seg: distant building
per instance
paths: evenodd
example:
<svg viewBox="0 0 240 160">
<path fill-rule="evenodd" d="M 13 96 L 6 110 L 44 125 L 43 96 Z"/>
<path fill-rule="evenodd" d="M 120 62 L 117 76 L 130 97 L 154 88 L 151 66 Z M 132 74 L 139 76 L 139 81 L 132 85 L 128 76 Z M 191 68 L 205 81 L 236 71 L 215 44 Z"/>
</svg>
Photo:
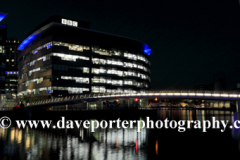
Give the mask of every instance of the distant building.
<svg viewBox="0 0 240 160">
<path fill-rule="evenodd" d="M 19 82 L 18 94 L 20 97 L 29 96 L 45 99 L 47 98 L 88 93 L 134 93 L 149 89 L 150 85 L 150 61 L 149 57 L 151 50 L 146 44 L 133 39 L 91 30 L 88 23 L 60 17 L 53 17 L 44 22 L 38 27 L 20 44 L 18 49 L 22 51 L 19 57 Z"/>
<path fill-rule="evenodd" d="M 7 40 L 6 41 L 6 58 L 5 67 L 6 65 L 5 72 L 5 87 L 6 103 L 5 107 L 12 107 L 16 106 L 17 102 L 17 98 L 18 74 L 18 54 L 21 52 L 17 50 L 20 43 L 21 42 L 17 39 L 9 39 Z"/>
<path fill-rule="evenodd" d="M 5 70 L 6 54 L 6 47 L 7 31 L 7 27 L 4 25 L 0 25 L 0 99 L 1 97 L 0 102 L 0 107 L 1 107 L 5 105 L 6 98 L 5 93 Z M 5 18 L 7 14 L 3 13 L 0 13 L 0 22 Z"/>
</svg>

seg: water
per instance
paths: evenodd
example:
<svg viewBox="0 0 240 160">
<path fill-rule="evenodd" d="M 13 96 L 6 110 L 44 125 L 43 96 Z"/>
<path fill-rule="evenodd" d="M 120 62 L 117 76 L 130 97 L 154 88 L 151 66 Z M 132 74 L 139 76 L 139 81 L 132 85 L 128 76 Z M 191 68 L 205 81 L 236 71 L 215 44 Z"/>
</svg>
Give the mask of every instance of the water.
<svg viewBox="0 0 240 160">
<path fill-rule="evenodd" d="M 220 129 L 209 129 L 204 134 L 201 129 L 194 129 L 193 125 L 184 132 L 180 133 L 177 129 L 141 129 L 141 132 L 137 132 L 136 126 L 132 129 L 117 129 L 116 126 L 111 129 L 98 129 L 93 133 L 86 129 L 63 129 L 59 130 L 49 129 L 32 129 L 28 128 L 24 129 L 18 129 L 14 124 L 11 128 L 5 129 L 0 128 L 0 159 L 33 160 L 43 159 L 46 160 L 54 159 L 67 160 L 75 159 L 88 160 L 120 160 L 125 159 L 129 160 L 134 159 L 144 160 L 151 159 L 191 159 L 200 158 L 208 159 L 212 157 L 215 159 L 222 159 L 225 155 L 228 159 L 233 158 L 237 158 L 240 154 L 240 147 L 239 136 L 240 130 L 227 127 L 226 131 L 221 133 Z M 207 111 L 177 110 L 159 110 L 157 113 L 156 119 L 164 120 L 166 117 L 170 120 L 209 120 L 213 117 L 219 120 L 228 120 L 230 125 L 233 121 L 238 119 L 238 114 L 228 111 Z M 146 117 L 140 117 L 144 121 Z"/>
</svg>

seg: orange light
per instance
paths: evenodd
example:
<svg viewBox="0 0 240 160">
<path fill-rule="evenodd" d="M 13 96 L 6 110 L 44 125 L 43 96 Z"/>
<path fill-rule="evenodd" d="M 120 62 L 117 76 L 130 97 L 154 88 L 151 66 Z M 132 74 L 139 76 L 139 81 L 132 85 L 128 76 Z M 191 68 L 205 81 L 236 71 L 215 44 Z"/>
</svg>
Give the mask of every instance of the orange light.
<svg viewBox="0 0 240 160">
<path fill-rule="evenodd" d="M 118 148 L 118 138 L 116 141 L 116 148 Z"/>
<path fill-rule="evenodd" d="M 156 97 L 155 100 L 156 101 L 159 99 Z"/>
<path fill-rule="evenodd" d="M 119 99 L 116 99 L 116 102 L 119 102 Z"/>
<path fill-rule="evenodd" d="M 156 150 L 156 155 L 158 155 L 158 140 L 156 140 L 156 148 L 155 146 Z"/>
</svg>

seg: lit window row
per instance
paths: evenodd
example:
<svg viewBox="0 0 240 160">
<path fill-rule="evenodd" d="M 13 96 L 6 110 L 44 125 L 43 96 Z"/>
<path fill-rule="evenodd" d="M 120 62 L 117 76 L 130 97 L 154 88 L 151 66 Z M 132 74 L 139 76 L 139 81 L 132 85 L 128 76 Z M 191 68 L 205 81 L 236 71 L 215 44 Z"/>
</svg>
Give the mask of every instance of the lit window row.
<svg viewBox="0 0 240 160">
<path fill-rule="evenodd" d="M 20 41 L 18 40 L 6 40 L 7 43 L 20 43 Z"/>
<path fill-rule="evenodd" d="M 53 41 L 53 45 L 56 46 L 62 46 L 70 48 L 68 49 L 70 50 L 83 52 L 85 50 L 90 50 L 90 47 L 86 46 L 78 45 L 74 44 L 66 43 L 61 42 Z"/>
<path fill-rule="evenodd" d="M 9 81 L 15 82 L 19 81 L 16 79 L 9 79 Z"/>
<path fill-rule="evenodd" d="M 30 53 L 35 54 L 37 54 L 39 50 L 44 49 L 42 48 L 47 48 L 48 49 L 52 47 L 52 42 L 48 42 L 50 43 L 47 43 L 31 51 L 33 52 Z"/>
<path fill-rule="evenodd" d="M 49 60 L 51 55 L 50 54 L 40 57 L 39 58 L 28 63 L 25 65 L 30 65 L 31 66 L 35 65 L 35 62 L 38 61 L 42 60 L 43 61 Z"/>
<path fill-rule="evenodd" d="M 124 89 L 120 88 L 114 89 L 106 89 L 105 86 L 92 86 L 92 93 L 134 93 L 138 92 L 131 89 Z"/>
<path fill-rule="evenodd" d="M 89 88 L 85 88 L 69 87 L 60 87 L 54 86 L 52 87 L 44 87 L 36 89 L 31 89 L 33 90 L 28 89 L 25 91 L 19 92 L 18 95 L 26 95 L 30 93 L 37 94 L 41 93 L 39 92 L 41 91 L 45 91 L 47 93 L 53 93 L 55 89 L 57 92 L 57 90 L 68 91 L 69 94 L 80 94 L 84 92 L 85 91 L 89 92 Z M 92 93 L 136 93 L 137 91 L 130 89 L 124 89 L 120 88 L 114 89 L 106 89 L 105 86 L 92 86 Z"/>
<path fill-rule="evenodd" d="M 139 77 L 142 79 L 149 79 L 150 81 L 150 77 L 144 74 L 138 73 L 134 71 L 122 71 L 114 69 L 97 68 L 92 68 L 92 73 L 95 74 L 113 74 L 124 77 L 126 76 L 130 76 Z"/>
<path fill-rule="evenodd" d="M 11 91 L 16 91 L 16 89 L 6 89 L 7 92 L 8 90 Z"/>
<path fill-rule="evenodd" d="M 78 45 L 74 44 L 60 42 L 54 41 L 53 42 L 49 42 L 31 51 L 33 52 L 30 53 L 35 54 L 37 54 L 39 50 L 44 49 L 42 48 L 46 48 L 48 49 L 52 47 L 53 45 L 56 46 L 62 46 L 70 48 L 68 49 L 70 50 L 83 52 L 83 50 L 89 50 L 91 49 L 87 46 Z"/>
<path fill-rule="evenodd" d="M 45 61 L 50 59 L 50 56 L 53 54 L 49 54 L 44 56 L 43 56 L 36 59 L 32 61 L 27 63 L 20 67 L 20 70 L 23 70 L 25 67 L 26 66 L 28 65 L 31 66 L 35 65 L 36 62 L 41 60 Z"/>
<path fill-rule="evenodd" d="M 102 55 L 112 56 L 113 55 L 120 56 L 123 54 L 119 51 L 113 50 L 114 51 L 110 50 L 102 49 L 103 48 L 92 47 L 92 51 L 95 53 Z"/>
<path fill-rule="evenodd" d="M 147 72 L 150 72 L 150 70 L 146 68 L 147 67 L 140 65 L 135 64 L 137 63 L 123 62 L 119 60 L 108 60 L 96 58 L 93 58 L 92 60 L 93 64 L 108 65 L 116 65 L 125 67 L 130 68 L 136 68 L 141 69 Z"/>
<path fill-rule="evenodd" d="M 62 60 L 71 61 L 72 61 L 76 62 L 77 59 L 84 60 L 89 60 L 89 57 L 80 56 L 74 55 L 65 54 L 59 53 L 52 53 L 52 57 L 53 56 L 61 57 Z"/>
<path fill-rule="evenodd" d="M 40 71 L 40 67 L 39 67 L 37 68 L 36 68 L 32 70 L 29 71 L 29 76 L 33 75 L 31 74 L 38 71 Z"/>
<path fill-rule="evenodd" d="M 61 76 L 61 79 L 68 80 L 75 80 L 77 84 L 78 83 L 82 83 L 89 84 L 89 78 L 81 77 L 75 77 L 65 76 Z"/>
<path fill-rule="evenodd" d="M 53 86 L 52 88 L 51 86 L 52 90 L 67 90 L 69 94 L 80 94 L 84 92 L 82 91 L 89 91 L 89 88 L 85 88 L 71 87 L 57 87 Z"/>
<path fill-rule="evenodd" d="M 54 91 L 55 90 L 68 91 L 69 94 L 81 94 L 85 91 L 89 92 L 87 91 L 89 91 L 89 88 L 85 88 L 71 87 L 62 87 L 55 86 L 51 87 L 44 87 L 36 89 L 28 89 L 25 91 L 23 91 L 18 93 L 18 96 L 23 95 L 32 94 L 30 93 L 36 94 L 40 94 L 41 91 L 45 91 L 47 93 L 53 93 Z"/>
<path fill-rule="evenodd" d="M 6 62 L 9 62 L 9 59 L 6 59 Z M 13 62 L 14 62 L 14 59 L 10 60 Z"/>
<path fill-rule="evenodd" d="M 24 66 L 31 65 L 29 66 L 35 65 L 36 62 L 41 60 L 45 61 L 50 59 L 51 56 L 54 56 L 61 57 L 62 60 L 71 61 L 77 62 L 75 61 L 78 59 L 85 60 L 89 60 L 89 57 L 79 56 L 66 54 L 60 53 L 50 53 L 50 54 L 40 57 L 28 63 L 27 63 L 21 67 L 19 68 L 22 70 L 26 67 Z"/>
<path fill-rule="evenodd" d="M 149 60 L 143 56 L 142 55 L 138 55 L 129 53 L 123 53 L 119 51 L 113 50 L 108 50 L 100 48 L 94 47 L 92 47 L 92 51 L 95 53 L 102 55 L 110 56 L 114 55 L 119 56 L 123 56 L 129 59 L 136 60 L 140 60 L 148 64 L 150 64 Z"/>
<path fill-rule="evenodd" d="M 113 80 L 109 78 L 102 77 L 98 78 L 100 77 L 96 77 L 92 78 L 92 83 L 97 83 L 110 84 L 116 86 L 131 85 L 138 87 L 148 87 L 148 84 L 145 82 L 138 82 L 134 80 Z"/>
<path fill-rule="evenodd" d="M 43 81 L 43 77 L 41 77 L 39 78 L 33 79 L 28 81 L 22 82 L 24 83 L 19 84 L 19 88 L 21 88 L 22 85 L 29 86 L 30 83 L 33 82 L 37 82 L 37 84 L 44 82 Z"/>
<path fill-rule="evenodd" d="M 18 74 L 18 71 L 6 71 L 5 74 Z"/>
<path fill-rule="evenodd" d="M 145 57 L 141 55 L 137 55 L 129 53 L 124 53 L 124 57 L 125 57 L 129 59 L 135 60 L 139 60 L 143 61 L 148 64 L 150 64 L 149 59 L 148 61 Z"/>
<path fill-rule="evenodd" d="M 92 93 L 105 93 L 106 91 L 106 90 L 105 86 L 92 86 Z"/>
<path fill-rule="evenodd" d="M 47 65 L 45 66 L 36 68 L 24 73 L 19 76 L 20 79 L 22 79 L 25 74 L 26 76 L 28 72 L 28 76 L 29 76 L 33 75 L 31 74 L 38 71 L 43 72 L 47 71 L 48 69 L 52 68 L 52 65 Z"/>
</svg>

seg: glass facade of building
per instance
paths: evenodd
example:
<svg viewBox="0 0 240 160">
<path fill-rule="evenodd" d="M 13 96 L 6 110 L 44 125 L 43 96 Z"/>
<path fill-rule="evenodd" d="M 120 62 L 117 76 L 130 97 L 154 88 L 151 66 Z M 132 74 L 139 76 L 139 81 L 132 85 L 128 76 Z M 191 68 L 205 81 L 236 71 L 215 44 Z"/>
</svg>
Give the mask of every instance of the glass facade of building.
<svg viewBox="0 0 240 160">
<path fill-rule="evenodd" d="M 22 42 L 18 49 L 23 50 L 19 56 L 19 67 L 18 96 L 22 97 L 31 95 L 41 97 L 44 99 L 53 97 L 89 93 L 134 93 L 149 89 L 150 85 L 150 68 L 149 49 L 147 54 L 145 51 L 145 44 L 135 40 L 131 39 L 90 30 L 84 22 L 74 21 L 75 25 L 68 25 L 68 23 L 61 23 L 69 20 L 63 20 L 59 17 L 54 17 L 41 25 Z"/>
</svg>

